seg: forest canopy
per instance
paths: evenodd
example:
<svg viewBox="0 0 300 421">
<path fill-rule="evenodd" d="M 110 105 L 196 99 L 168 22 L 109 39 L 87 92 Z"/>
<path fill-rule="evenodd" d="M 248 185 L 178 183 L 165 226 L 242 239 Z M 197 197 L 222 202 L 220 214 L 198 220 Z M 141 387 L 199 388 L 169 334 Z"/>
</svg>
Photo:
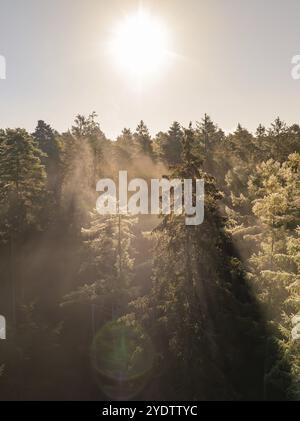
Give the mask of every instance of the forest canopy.
<svg viewBox="0 0 300 421">
<path fill-rule="evenodd" d="M 300 400 L 300 359 L 299 330 L 300 298 L 300 128 L 298 124 L 288 125 L 278 118 L 268 128 L 260 125 L 254 134 L 239 124 L 233 133 L 226 134 L 207 115 L 185 128 L 178 122 L 172 123 L 168 131 L 152 136 L 142 120 L 134 131 L 125 128 L 115 141 L 108 139 L 102 130 L 95 111 L 88 116 L 78 115 L 69 131 L 60 133 L 41 119 L 32 134 L 21 128 L 0 130 L 0 312 L 7 320 L 7 339 L 0 341 L 0 400 L 72 400 L 127 399 L 176 400 Z M 110 178 L 116 181 L 124 169 L 130 178 L 139 177 L 148 181 L 166 176 L 179 179 L 203 179 L 205 183 L 205 217 L 202 225 L 188 226 L 181 215 L 99 215 L 95 208 L 97 198 L 96 185 L 99 179 Z"/>
</svg>

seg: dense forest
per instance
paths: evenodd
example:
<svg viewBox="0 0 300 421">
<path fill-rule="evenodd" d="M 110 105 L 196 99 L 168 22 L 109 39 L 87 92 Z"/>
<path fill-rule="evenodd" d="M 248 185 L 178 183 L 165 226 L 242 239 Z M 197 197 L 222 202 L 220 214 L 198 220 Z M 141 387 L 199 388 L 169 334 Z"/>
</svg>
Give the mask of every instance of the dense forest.
<svg viewBox="0 0 300 421">
<path fill-rule="evenodd" d="M 175 121 L 168 130 L 152 137 L 142 120 L 134 131 L 125 128 L 116 141 L 109 140 L 102 131 L 95 112 L 86 117 L 78 114 L 70 131 L 62 134 L 41 120 L 32 134 L 21 128 L 0 130 L 0 313 L 7 319 L 7 339 L 0 341 L 0 400 L 151 400 L 300 400 L 300 336 L 293 334 L 300 309 L 300 125 L 288 126 L 278 118 L 267 128 L 260 125 L 253 134 L 239 124 L 235 132 L 226 135 L 206 114 L 200 121 L 185 128 Z M 130 178 L 140 177 L 146 180 L 170 176 L 205 180 L 205 218 L 202 225 L 186 226 L 182 215 L 100 215 L 95 209 L 97 196 L 96 183 L 101 177 L 117 179 L 119 170 L 127 170 Z"/>
</svg>

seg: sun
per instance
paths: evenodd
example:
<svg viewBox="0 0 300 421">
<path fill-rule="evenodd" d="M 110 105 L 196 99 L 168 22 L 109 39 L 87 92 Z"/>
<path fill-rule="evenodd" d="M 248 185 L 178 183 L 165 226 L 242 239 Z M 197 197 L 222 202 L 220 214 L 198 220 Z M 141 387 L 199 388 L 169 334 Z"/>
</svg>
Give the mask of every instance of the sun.
<svg viewBox="0 0 300 421">
<path fill-rule="evenodd" d="M 111 46 L 111 52 L 118 67 L 122 72 L 125 71 L 132 76 L 144 79 L 145 78 L 161 71 L 166 62 L 167 56 L 167 50 L 168 38 L 166 28 L 161 21 L 140 9 L 137 13 L 127 17 L 117 25 L 114 31 Z"/>
</svg>

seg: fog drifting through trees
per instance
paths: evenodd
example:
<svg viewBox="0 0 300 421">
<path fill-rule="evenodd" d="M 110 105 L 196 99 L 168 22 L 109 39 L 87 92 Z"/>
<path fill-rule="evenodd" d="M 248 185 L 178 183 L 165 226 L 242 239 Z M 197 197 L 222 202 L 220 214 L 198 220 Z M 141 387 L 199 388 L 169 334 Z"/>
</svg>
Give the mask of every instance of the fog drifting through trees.
<svg viewBox="0 0 300 421">
<path fill-rule="evenodd" d="M 86 117 L 78 115 L 68 133 L 60 133 L 41 120 L 32 135 L 22 129 L 0 130 L 0 312 L 7 320 L 7 339 L 0 342 L 0 400 L 94 400 L 109 399 L 194 400 L 298 400 L 300 396 L 300 367 L 299 340 L 292 334 L 300 303 L 300 126 L 288 126 L 278 118 L 268 129 L 260 125 L 254 135 L 239 125 L 235 132 L 227 135 L 207 116 L 187 128 L 174 121 L 168 132 L 160 132 L 152 139 L 144 122 L 140 122 L 135 132 L 125 128 L 116 141 L 109 140 L 102 131 L 96 113 Z M 164 177 L 205 179 L 205 220 L 200 226 L 185 226 L 184 217 L 174 215 L 154 216 L 99 215 L 95 210 L 97 180 L 109 177 L 116 181 L 120 170 L 126 170 L 130 179 L 137 177 L 147 180 Z"/>
</svg>

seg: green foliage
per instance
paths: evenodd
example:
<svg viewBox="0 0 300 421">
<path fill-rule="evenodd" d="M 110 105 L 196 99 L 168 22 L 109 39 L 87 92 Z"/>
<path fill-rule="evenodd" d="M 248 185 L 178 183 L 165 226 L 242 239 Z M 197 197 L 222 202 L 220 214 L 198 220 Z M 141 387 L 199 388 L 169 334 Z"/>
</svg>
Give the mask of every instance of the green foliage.
<svg viewBox="0 0 300 421">
<path fill-rule="evenodd" d="M 41 163 L 42 154 L 31 136 L 24 129 L 9 129 L 1 133 L 0 146 L 0 194 L 1 216 L 1 225 L 0 232 L 3 240 L 7 241 L 10 236 L 15 236 L 19 233 L 25 232 L 28 227 L 38 227 L 39 225 L 43 202 L 46 198 L 45 193 L 45 180 L 46 178 L 44 168 Z"/>
<path fill-rule="evenodd" d="M 238 264 L 230 259 L 225 252 L 227 241 L 223 231 L 223 219 L 218 216 L 217 200 L 221 198 L 214 184 L 214 180 L 202 171 L 199 160 L 192 150 L 194 143 L 194 132 L 191 127 L 184 132 L 182 162 L 174 171 L 171 177 L 194 178 L 204 178 L 206 182 L 206 191 L 205 222 L 200 226 L 190 227 L 186 226 L 183 217 L 171 215 L 164 218 L 162 222 L 154 231 L 154 252 L 152 288 L 148 295 L 138 299 L 132 303 L 133 314 L 153 335 L 159 356 L 158 363 L 162 371 L 167 365 L 168 371 L 161 381 L 170 384 L 168 398 L 201 400 L 206 399 L 248 399 L 260 397 L 260 390 L 245 391 L 245 383 L 255 382 L 255 377 L 259 378 L 261 366 L 259 365 L 250 373 L 243 365 L 245 356 L 249 350 L 245 349 L 243 343 L 250 343 L 249 336 L 257 334 L 255 324 L 251 326 L 251 317 L 255 318 L 255 309 L 251 315 L 244 302 L 246 296 L 247 305 L 251 304 L 251 297 Z M 234 321 L 229 310 L 239 313 L 239 321 Z M 242 369 L 242 382 L 234 375 L 234 371 L 241 373 Z M 238 290 L 243 289 L 243 301 Z M 254 358 L 247 355 L 248 363 Z M 236 288 L 236 282 L 241 284 Z M 160 387 L 165 387 L 163 382 Z"/>
<path fill-rule="evenodd" d="M 88 399 L 127 398 L 200 400 L 300 400 L 300 343 L 296 332 L 300 306 L 300 131 L 298 124 L 288 126 L 278 118 L 268 129 L 260 124 L 255 134 L 240 126 L 227 136 L 206 114 L 196 125 L 185 128 L 175 121 L 167 132 L 159 132 L 153 141 L 143 120 L 134 133 L 126 128 L 114 143 L 106 138 L 93 111 L 88 117 L 78 115 L 71 130 L 61 135 L 40 119 L 32 136 L 23 129 L 0 130 L 0 306 L 8 321 L 8 339 L 0 349 L 0 391 L 2 399 Z M 198 226 L 186 226 L 184 216 L 168 215 L 160 219 L 155 216 L 134 218 L 124 215 L 99 215 L 94 209 L 96 199 L 95 184 L 100 177 L 116 178 L 119 170 L 128 170 L 129 177 L 159 178 L 163 177 L 205 179 L 205 222 Z"/>
<path fill-rule="evenodd" d="M 141 121 L 138 125 L 134 134 L 134 138 L 137 150 L 137 154 L 152 157 L 153 153 L 152 145 L 152 141 L 147 127 L 143 121 Z"/>
<path fill-rule="evenodd" d="M 131 245 L 134 236 L 132 232 L 136 219 L 129 216 L 119 215 L 100 216 L 95 209 L 90 215 L 90 219 L 89 228 L 82 228 L 82 235 L 84 242 L 84 259 L 80 270 L 84 285 L 79 287 L 76 291 L 72 292 L 65 297 L 64 305 L 79 302 L 84 302 L 88 304 L 94 304 L 114 318 L 123 314 L 132 293 L 132 282 L 134 258 L 134 250 Z"/>
<path fill-rule="evenodd" d="M 179 123 L 175 121 L 171 126 L 168 133 L 161 132 L 156 136 L 155 143 L 156 152 L 160 159 L 164 161 L 168 166 L 174 166 L 179 164 L 181 160 L 182 149 L 183 135 L 183 131 Z"/>
</svg>

